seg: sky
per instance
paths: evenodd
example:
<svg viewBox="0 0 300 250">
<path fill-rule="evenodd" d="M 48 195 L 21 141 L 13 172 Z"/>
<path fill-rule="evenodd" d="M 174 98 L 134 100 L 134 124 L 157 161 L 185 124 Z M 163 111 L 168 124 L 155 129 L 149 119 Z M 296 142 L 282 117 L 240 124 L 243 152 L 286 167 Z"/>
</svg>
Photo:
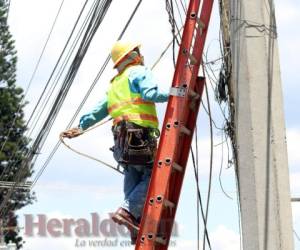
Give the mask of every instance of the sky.
<svg viewBox="0 0 300 250">
<path fill-rule="evenodd" d="M 102 166 L 98 163 L 82 157 L 61 146 L 34 188 L 37 198 L 37 202 L 19 211 L 20 226 L 25 227 L 25 215 L 32 215 L 35 223 L 38 219 L 37 215 L 46 215 L 48 220 L 55 219 L 61 222 L 65 219 L 84 219 L 91 222 L 92 214 L 98 213 L 102 221 L 108 218 L 110 212 L 114 212 L 122 202 L 122 176 Z M 293 197 L 300 197 L 299 143 L 300 139 L 300 120 L 298 108 L 300 104 L 298 94 L 300 90 L 298 68 L 300 35 L 297 31 L 300 24 L 300 3 L 290 0 L 275 0 L 278 31 L 278 37 L 285 111 L 289 160 L 291 193 Z M 90 47 L 61 110 L 35 166 L 35 173 L 39 170 L 58 139 L 58 135 L 65 128 L 75 111 L 78 104 L 91 84 L 137 1 L 128 1 L 114 0 Z M 227 167 L 228 148 L 222 143 L 224 135 L 216 129 L 214 135 L 214 156 L 212 189 L 208 225 L 213 250 L 240 250 L 239 222 L 238 208 L 233 167 Z M 12 1 L 9 16 L 10 29 L 16 42 L 18 58 L 17 83 L 24 88 L 27 86 L 48 35 L 50 28 L 62 0 L 46 1 L 42 0 Z M 141 42 L 146 64 L 152 65 L 172 38 L 164 1 L 144 1 L 124 38 Z M 53 68 L 84 1 L 80 0 L 65 0 L 59 17 L 37 72 L 26 97 L 29 103 L 25 110 L 28 118 Z M 196 186 L 193 174 L 191 161 L 189 161 L 177 214 L 178 236 L 172 238 L 174 245 L 171 249 L 178 250 L 196 249 L 197 243 Z M 26 236 L 24 230 L 20 230 L 26 243 L 24 249 L 29 250 L 52 249 L 67 250 L 80 248 L 77 244 L 91 240 L 119 239 L 118 246 L 105 246 L 100 249 L 119 249 L 121 242 L 128 242 L 128 237 L 108 238 L 103 234 L 97 238 L 92 237 L 62 236 L 58 237 L 46 236 L 38 236 L 36 228 L 34 237 Z M 113 144 L 109 123 L 80 137 L 67 142 L 75 148 L 114 164 L 109 148 Z M 198 118 L 198 129 L 200 188 L 203 198 L 206 198 L 209 169 L 210 146 L 208 117 L 202 108 Z M 88 111 L 104 96 L 110 80 L 116 72 L 112 70 L 111 62 L 87 101 L 74 125 L 76 126 L 81 115 Z M 215 4 L 206 44 L 209 61 L 219 57 L 219 22 L 217 4 Z M 172 55 L 169 51 L 153 71 L 162 89 L 167 90 L 171 84 L 173 72 Z M 300 204 L 293 203 L 293 228 L 300 236 Z M 210 89 L 210 99 L 212 103 L 213 116 L 219 126 L 222 125 L 220 110 Z M 162 124 L 166 104 L 159 104 L 158 108 L 159 118 Z M 299 239 L 295 236 L 295 249 L 300 249 Z M 86 249 L 99 249 L 96 247 L 81 246 Z M 220 182 L 226 194 L 222 191 Z M 218 64 L 212 66 L 218 68 Z"/>
</svg>

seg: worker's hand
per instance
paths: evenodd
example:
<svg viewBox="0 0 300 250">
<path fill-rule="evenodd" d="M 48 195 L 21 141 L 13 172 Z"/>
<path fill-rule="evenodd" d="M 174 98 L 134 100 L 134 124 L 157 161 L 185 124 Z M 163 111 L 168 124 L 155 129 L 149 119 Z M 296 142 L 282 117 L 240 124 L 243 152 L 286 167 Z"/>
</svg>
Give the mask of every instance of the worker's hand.
<svg viewBox="0 0 300 250">
<path fill-rule="evenodd" d="M 59 135 L 62 137 L 73 138 L 78 136 L 82 134 L 84 132 L 79 128 L 71 128 L 71 129 L 64 131 Z"/>
</svg>

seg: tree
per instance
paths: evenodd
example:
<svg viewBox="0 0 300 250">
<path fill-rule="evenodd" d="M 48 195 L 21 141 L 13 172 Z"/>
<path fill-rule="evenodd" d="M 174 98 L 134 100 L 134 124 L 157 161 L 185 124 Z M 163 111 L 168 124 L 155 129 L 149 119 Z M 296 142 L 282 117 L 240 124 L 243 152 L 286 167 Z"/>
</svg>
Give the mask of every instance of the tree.
<svg viewBox="0 0 300 250">
<path fill-rule="evenodd" d="M 29 139 L 25 136 L 26 128 L 23 109 L 25 105 L 23 89 L 16 86 L 16 69 L 17 57 L 14 42 L 7 23 L 7 17 L 8 9 L 6 0 L 0 0 L 0 181 L 10 182 L 14 183 L 18 179 L 18 181 L 24 181 L 32 175 L 32 167 L 30 163 L 24 164 L 28 150 Z M 31 203 L 35 197 L 26 190 L 18 188 L 12 189 L 0 187 L 0 206 L 5 205 L 0 211 L 0 216 L 4 228 L 5 242 L 13 241 L 17 244 L 19 250 L 22 246 L 22 237 L 18 236 L 17 223 L 17 217 L 15 211 Z M 13 191 L 7 200 L 7 197 L 11 190 Z M 16 229 L 7 229 L 7 227 L 16 227 Z M 22 171 L 22 176 L 18 178 L 20 171 Z M 5 199 L 8 201 L 4 203 Z"/>
</svg>

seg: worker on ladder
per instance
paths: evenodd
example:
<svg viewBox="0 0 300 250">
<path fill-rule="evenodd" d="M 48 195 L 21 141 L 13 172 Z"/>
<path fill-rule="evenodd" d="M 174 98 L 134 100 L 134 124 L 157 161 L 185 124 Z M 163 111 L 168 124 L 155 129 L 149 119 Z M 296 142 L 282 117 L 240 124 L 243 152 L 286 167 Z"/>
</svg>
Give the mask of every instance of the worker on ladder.
<svg viewBox="0 0 300 250">
<path fill-rule="evenodd" d="M 161 91 L 152 73 L 148 68 L 144 66 L 144 59 L 140 52 L 140 44 L 121 41 L 117 41 L 111 51 L 111 56 L 118 73 L 112 80 L 106 98 L 99 103 L 91 112 L 82 116 L 78 128 L 74 128 L 61 133 L 65 137 L 72 138 L 79 135 L 86 129 L 105 118 L 109 114 L 113 119 L 113 125 L 112 130 L 114 138 L 114 146 L 111 148 L 115 159 L 120 165 L 124 167 L 124 201 L 121 207 L 112 215 L 112 220 L 117 223 L 126 226 L 129 230 L 131 234 L 131 239 L 134 245 L 136 234 L 136 229 L 140 221 L 142 212 L 150 178 L 159 134 L 155 102 L 166 102 L 168 98 L 168 94 Z"/>
</svg>

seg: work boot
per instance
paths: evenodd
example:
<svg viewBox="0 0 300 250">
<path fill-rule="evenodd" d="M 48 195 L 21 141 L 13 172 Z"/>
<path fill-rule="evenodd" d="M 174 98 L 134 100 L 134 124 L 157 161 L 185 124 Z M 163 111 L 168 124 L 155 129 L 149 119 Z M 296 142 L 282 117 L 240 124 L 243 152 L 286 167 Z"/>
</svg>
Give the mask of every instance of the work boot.
<svg viewBox="0 0 300 250">
<path fill-rule="evenodd" d="M 113 215 L 112 217 L 111 217 L 114 222 L 120 225 L 122 225 L 126 226 L 130 233 L 131 237 L 131 244 L 135 244 L 137 237 L 139 223 L 138 222 L 135 218 L 130 212 L 123 208 L 119 208 Z"/>
<path fill-rule="evenodd" d="M 138 227 L 138 223 L 134 216 L 128 211 L 125 209 L 120 207 L 117 211 L 113 214 L 112 219 L 114 222 L 120 225 L 124 225 L 131 228 L 136 228 Z"/>
</svg>

